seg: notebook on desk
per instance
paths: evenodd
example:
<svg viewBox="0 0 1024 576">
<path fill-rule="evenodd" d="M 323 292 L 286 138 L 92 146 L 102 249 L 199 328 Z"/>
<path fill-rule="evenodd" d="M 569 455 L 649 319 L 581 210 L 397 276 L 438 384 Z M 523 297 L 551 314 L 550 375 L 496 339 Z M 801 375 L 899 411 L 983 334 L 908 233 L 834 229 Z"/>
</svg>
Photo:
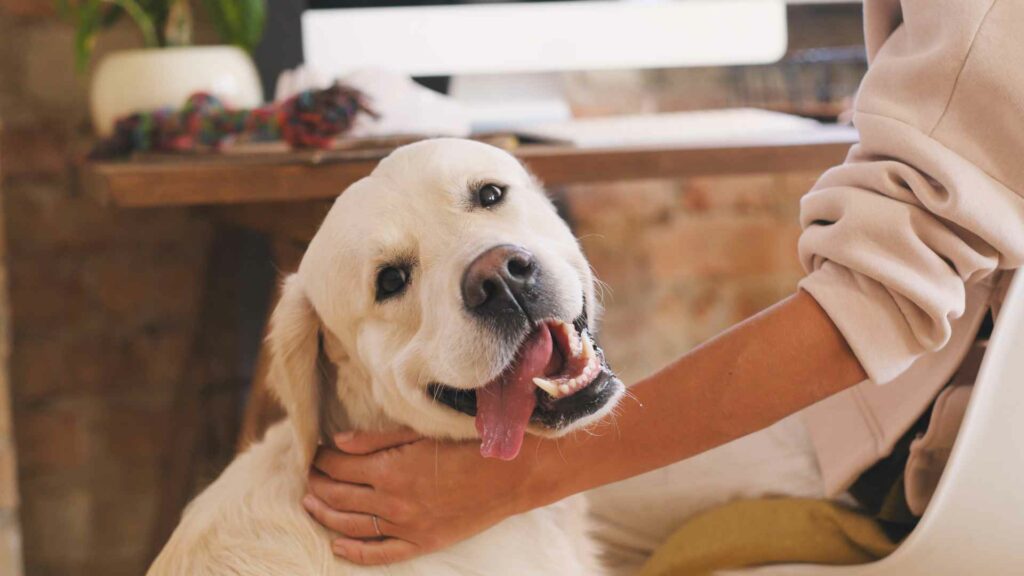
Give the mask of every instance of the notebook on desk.
<svg viewBox="0 0 1024 576">
<path fill-rule="evenodd" d="M 852 127 L 823 124 L 814 120 L 777 112 L 748 108 L 586 118 L 529 127 L 517 131 L 525 136 L 542 140 L 563 142 L 586 148 L 666 146 L 701 147 L 719 147 L 774 144 L 811 144 L 848 135 L 851 141 L 856 141 L 856 132 Z"/>
</svg>

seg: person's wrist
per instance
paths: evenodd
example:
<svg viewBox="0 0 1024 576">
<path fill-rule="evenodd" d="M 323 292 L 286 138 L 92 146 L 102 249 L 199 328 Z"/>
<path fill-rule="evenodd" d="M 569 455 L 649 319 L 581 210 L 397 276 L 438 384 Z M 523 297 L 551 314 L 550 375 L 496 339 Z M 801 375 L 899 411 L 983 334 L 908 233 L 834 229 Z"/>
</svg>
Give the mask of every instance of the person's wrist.
<svg viewBox="0 0 1024 576">
<path fill-rule="evenodd" d="M 521 458 L 525 456 L 524 465 L 525 474 L 516 491 L 514 502 L 515 514 L 522 513 L 562 500 L 576 492 L 572 484 L 572 475 L 564 472 L 565 460 L 559 456 L 559 448 L 556 444 L 557 440 L 537 437 L 529 437 L 528 445 L 524 445 Z"/>
</svg>

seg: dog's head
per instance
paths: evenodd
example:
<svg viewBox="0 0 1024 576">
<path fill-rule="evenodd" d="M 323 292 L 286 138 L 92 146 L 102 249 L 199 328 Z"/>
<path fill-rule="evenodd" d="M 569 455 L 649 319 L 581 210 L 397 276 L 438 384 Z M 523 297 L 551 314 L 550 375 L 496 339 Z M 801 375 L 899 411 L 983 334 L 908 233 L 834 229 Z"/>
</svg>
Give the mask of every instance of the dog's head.
<svg viewBox="0 0 1024 576">
<path fill-rule="evenodd" d="M 537 183 L 513 157 L 499 149 L 472 141 L 439 138 L 402 147 L 383 160 L 370 176 L 354 184 L 338 198 L 309 247 L 297 273 L 285 280 L 282 298 L 273 315 L 270 341 L 274 358 L 271 382 L 296 428 L 307 459 L 313 450 L 325 419 L 324 405 L 341 405 L 348 423 L 361 429 L 400 424 L 432 437 L 465 438 L 480 436 L 483 455 L 508 459 L 517 456 L 525 432 L 556 436 L 598 420 L 613 407 L 625 388 L 608 368 L 592 337 L 595 314 L 594 278 L 578 244 Z M 337 375 L 323 387 L 324 364 Z"/>
</svg>

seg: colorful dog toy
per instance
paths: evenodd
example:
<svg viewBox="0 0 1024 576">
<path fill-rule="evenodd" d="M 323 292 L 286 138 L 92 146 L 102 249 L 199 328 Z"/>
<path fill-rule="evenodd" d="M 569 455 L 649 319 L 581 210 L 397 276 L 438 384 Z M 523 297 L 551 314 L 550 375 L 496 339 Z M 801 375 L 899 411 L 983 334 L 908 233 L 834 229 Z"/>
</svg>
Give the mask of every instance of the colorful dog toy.
<svg viewBox="0 0 1024 576">
<path fill-rule="evenodd" d="M 248 110 L 233 110 L 226 107 L 215 97 L 207 93 L 196 93 L 189 97 L 183 108 L 136 113 L 118 120 L 112 136 L 97 144 L 89 158 L 112 158 L 138 151 L 165 152 L 188 152 L 219 149 L 228 143 L 249 142 L 285 141 L 294 148 L 329 148 L 334 138 L 350 129 L 359 112 L 377 116 L 366 104 L 363 93 L 338 83 L 326 89 L 305 91 L 283 102 Z"/>
</svg>

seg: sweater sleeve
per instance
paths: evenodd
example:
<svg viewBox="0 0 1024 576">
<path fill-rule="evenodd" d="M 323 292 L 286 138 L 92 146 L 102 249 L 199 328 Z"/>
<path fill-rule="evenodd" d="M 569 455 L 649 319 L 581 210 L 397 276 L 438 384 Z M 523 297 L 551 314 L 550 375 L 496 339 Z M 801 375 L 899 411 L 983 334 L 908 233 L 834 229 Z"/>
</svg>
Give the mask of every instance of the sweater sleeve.
<svg viewBox="0 0 1024 576">
<path fill-rule="evenodd" d="M 826 172 L 802 201 L 799 253 L 808 274 L 800 284 L 828 313 L 871 378 L 884 384 L 906 370 L 919 356 L 942 349 L 951 337 L 951 321 L 964 313 L 966 284 L 985 281 L 998 270 L 1018 268 L 1024 263 L 1024 72 L 1024 49 L 1018 23 L 1024 22 L 1024 2 L 1009 0 L 904 0 L 901 4 L 902 21 L 871 54 L 871 64 L 857 97 L 854 118 L 861 142 L 852 148 L 844 164 Z M 867 37 L 878 37 L 868 17 Z"/>
</svg>

